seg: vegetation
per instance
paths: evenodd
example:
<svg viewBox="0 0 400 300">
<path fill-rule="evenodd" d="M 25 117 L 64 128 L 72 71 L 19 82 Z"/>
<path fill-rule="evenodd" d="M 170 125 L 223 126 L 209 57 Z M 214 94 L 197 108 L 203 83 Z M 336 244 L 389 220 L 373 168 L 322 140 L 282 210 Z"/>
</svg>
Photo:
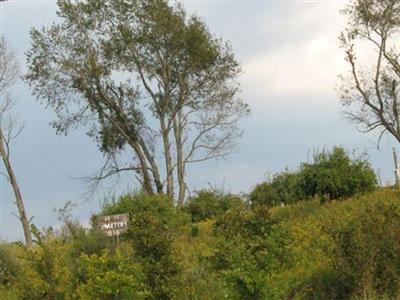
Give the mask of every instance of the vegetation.
<svg viewBox="0 0 400 300">
<path fill-rule="evenodd" d="M 211 34 L 202 20 L 196 16 L 188 16 L 182 6 L 164 1 L 132 0 L 85 0 L 81 1 L 59 0 L 58 12 L 61 22 L 40 30 L 33 29 L 31 33 L 32 47 L 27 56 L 29 70 L 25 78 L 32 87 L 34 95 L 56 111 L 58 118 L 53 124 L 58 133 L 67 133 L 72 127 L 85 126 L 88 130 L 88 134 L 97 142 L 99 149 L 107 158 L 106 163 L 99 174 L 90 180 L 94 183 L 123 171 L 132 171 L 145 192 L 167 193 L 172 199 L 176 195 L 178 204 L 183 204 L 187 188 L 185 176 L 189 164 L 224 156 L 231 152 L 236 140 L 242 134 L 237 125 L 240 119 L 248 114 L 248 107 L 238 95 L 238 77 L 240 68 L 229 45 Z M 121 166 L 120 155 L 125 152 L 134 153 L 136 157 L 126 166 Z M 173 192 L 177 185 L 179 191 Z M 161 172 L 165 167 L 165 175 Z"/>
<path fill-rule="evenodd" d="M 228 210 L 234 207 L 239 206 L 243 203 L 242 198 L 236 195 L 230 194 L 225 194 L 215 189 L 205 190 L 197 191 L 195 196 L 188 198 L 188 199 L 183 208 L 183 210 L 190 214 L 193 222 L 197 222 L 202 221 L 209 219 L 214 218 L 223 214 Z"/>
<path fill-rule="evenodd" d="M 48 228 L 38 229 L 26 216 L 20 191 L 9 159 L 10 144 L 16 124 L 11 117 L 8 124 L 0 123 L 0 151 L 8 179 L 13 187 L 27 244 L 0 242 L 0 295 L 2 299 L 50 300 L 99 299 L 138 300 L 206 299 L 400 299 L 400 193 L 398 188 L 377 188 L 376 176 L 365 156 L 353 158 L 341 147 L 316 153 L 312 162 L 301 164 L 296 172 L 279 172 L 269 181 L 257 185 L 248 196 L 228 194 L 215 190 L 201 190 L 187 198 L 186 167 L 192 163 L 225 156 L 232 151 L 235 141 L 241 134 L 237 124 L 249 111 L 247 105 L 238 95 L 238 78 L 240 67 L 230 46 L 210 33 L 205 23 L 197 15 L 189 16 L 179 3 L 157 0 L 57 0 L 59 23 L 31 32 L 32 46 L 27 54 L 28 72 L 24 78 L 33 88 L 33 93 L 56 112 L 58 118 L 53 124 L 58 133 L 67 133 L 72 127 L 85 126 L 107 160 L 97 176 L 87 179 L 96 185 L 99 181 L 124 171 L 132 171 L 141 187 L 140 191 L 106 200 L 98 215 L 129 214 L 128 226 L 119 235 L 107 236 L 93 218 L 91 228 L 84 228 L 73 217 L 70 202 L 58 211 L 62 225 L 61 229 Z M 349 113 L 350 119 L 366 126 L 367 131 L 379 128 L 390 133 L 400 141 L 400 125 L 398 101 L 399 55 L 389 42 L 399 31 L 399 0 L 354 0 L 345 11 L 350 17 L 349 27 L 341 39 L 351 70 L 350 82 L 343 79 L 342 98 L 344 104 L 355 105 L 358 111 Z M 378 58 L 373 75 L 358 71 L 354 43 L 358 39 L 370 41 L 378 50 Z M 17 66 L 4 41 L 0 40 L 0 92 L 1 96 L 17 77 Z M 3 122 L 12 102 L 4 97 L 0 111 Z M 135 156 L 126 164 L 120 164 L 127 152 Z"/>
<path fill-rule="evenodd" d="M 322 151 L 315 154 L 312 163 L 303 163 L 297 172 L 290 172 L 288 171 L 275 175 L 271 181 L 262 183 L 256 186 L 249 196 L 250 201 L 254 205 L 258 205 L 275 206 L 281 203 L 287 204 L 291 204 L 298 201 L 311 199 L 317 196 L 321 196 L 321 200 L 336 199 L 348 197 L 361 193 L 365 193 L 373 191 L 377 184 L 376 175 L 365 157 L 351 158 L 343 147 L 335 147 L 330 151 Z"/>
<path fill-rule="evenodd" d="M 399 17 L 400 7 L 400 0 L 352 0 L 343 12 L 349 20 L 347 27 L 342 33 L 340 37 L 341 46 L 344 52 L 346 61 L 350 70 L 340 76 L 341 82 L 340 93 L 341 101 L 346 110 L 346 115 L 348 119 L 356 124 L 365 132 L 376 130 L 380 131 L 379 142 L 383 134 L 388 133 L 400 143 L 399 87 L 398 89 L 400 77 L 399 50 L 395 45 L 400 27 Z M 363 55 L 366 51 L 372 54 L 367 60 L 363 59 Z"/>
<path fill-rule="evenodd" d="M 400 295 L 400 260 L 398 254 L 400 250 L 400 193 L 390 187 L 342 201 L 333 201 L 323 204 L 316 198 L 312 200 L 282 207 L 249 206 L 242 202 L 215 217 L 192 224 L 190 215 L 172 205 L 172 200 L 165 196 L 151 196 L 143 194 L 128 195 L 107 203 L 101 213 L 117 213 L 128 210 L 131 220 L 129 230 L 118 241 L 114 238 L 104 237 L 109 241 L 99 248 L 95 230 L 79 231 L 79 226 L 74 223 L 76 234 L 65 228 L 61 233 L 53 230 L 35 231 L 35 246 L 31 249 L 21 244 L 1 244 L 0 251 L 1 282 L 0 290 L 3 295 L 13 295 L 6 299 L 85 299 L 325 299 L 397 299 Z M 198 229 L 197 235 L 193 236 L 191 228 L 194 224 Z"/>
</svg>

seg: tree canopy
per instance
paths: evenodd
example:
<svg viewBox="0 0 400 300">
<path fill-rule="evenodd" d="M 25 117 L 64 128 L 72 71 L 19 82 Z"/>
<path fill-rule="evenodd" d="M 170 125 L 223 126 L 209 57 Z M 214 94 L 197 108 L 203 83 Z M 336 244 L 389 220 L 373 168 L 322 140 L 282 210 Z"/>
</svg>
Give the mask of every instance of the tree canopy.
<svg viewBox="0 0 400 300">
<path fill-rule="evenodd" d="M 90 0 L 80 1 L 58 0 L 58 12 L 61 22 L 40 30 L 31 29 L 32 46 L 27 55 L 29 70 L 25 78 L 31 85 L 36 96 L 54 109 L 58 117 L 53 124 L 59 134 L 66 134 L 71 129 L 82 125 L 88 127 L 88 134 L 98 143 L 99 149 L 107 156 L 107 161 L 96 178 L 98 180 L 126 170 L 134 171 L 143 189 L 149 193 L 166 191 L 172 198 L 175 194 L 175 187 L 179 186 L 178 203 L 183 203 L 187 187 L 185 177 L 187 164 L 224 156 L 232 151 L 236 139 L 242 134 L 237 125 L 238 121 L 248 113 L 248 107 L 238 95 L 239 89 L 237 78 L 240 72 L 240 68 L 229 45 L 211 34 L 202 20 L 196 16 L 188 16 L 180 4 L 170 5 L 167 1 L 117 0 Z M 133 154 L 134 161 L 122 166 L 117 157 L 124 151 Z"/>
</svg>

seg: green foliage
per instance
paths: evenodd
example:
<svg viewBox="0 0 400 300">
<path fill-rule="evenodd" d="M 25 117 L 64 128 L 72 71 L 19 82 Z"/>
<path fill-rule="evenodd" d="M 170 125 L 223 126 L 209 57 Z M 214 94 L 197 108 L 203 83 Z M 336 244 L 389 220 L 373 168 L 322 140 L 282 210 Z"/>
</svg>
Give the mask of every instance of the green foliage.
<svg viewBox="0 0 400 300">
<path fill-rule="evenodd" d="M 59 239 L 55 237 L 51 229 L 44 232 L 39 231 L 34 225 L 32 231 L 35 237 L 36 246 L 32 249 L 24 248 L 25 256 L 22 265 L 23 271 L 17 281 L 16 285 L 21 299 L 37 300 L 42 299 L 68 299 L 73 297 L 76 281 L 69 267 L 68 254 L 69 245 L 63 242 Z"/>
<path fill-rule="evenodd" d="M 399 193 L 387 189 L 383 189 L 374 193 L 340 202 L 332 201 L 324 205 L 319 205 L 315 200 L 311 206 L 309 202 L 298 203 L 293 207 L 277 207 L 272 210 L 272 216 L 281 220 L 283 226 L 290 231 L 294 239 L 291 248 L 292 252 L 293 267 L 284 268 L 274 273 L 269 282 L 273 283 L 269 298 L 278 299 L 397 299 L 400 293 L 399 274 L 399 266 L 400 260 L 398 255 L 399 247 L 398 233 L 400 229 L 399 222 Z"/>
<path fill-rule="evenodd" d="M 292 204 L 301 200 L 307 200 L 319 196 L 322 202 L 331 199 L 350 197 L 356 194 L 370 192 L 376 188 L 377 182 L 376 176 L 368 161 L 363 157 L 356 158 L 352 159 L 346 152 L 344 148 L 338 147 L 334 147 L 330 152 L 326 151 L 322 151 L 315 154 L 313 162 L 301 164 L 300 169 L 296 172 L 290 172 L 286 171 L 275 175 L 271 180 L 257 185 L 249 195 L 249 199 L 253 205 L 265 205 L 269 207 L 276 206 L 281 203 L 288 204 Z"/>
<path fill-rule="evenodd" d="M 121 238 L 130 242 L 134 250 L 140 264 L 142 265 L 145 276 L 145 281 L 149 288 L 150 292 L 149 299 L 169 299 L 173 292 L 179 272 L 179 267 L 173 243 L 177 236 L 187 229 L 189 221 L 188 216 L 174 207 L 172 199 L 164 195 L 149 195 L 142 193 L 135 195 L 130 195 L 119 198 L 116 202 L 105 204 L 102 214 L 110 214 L 129 213 L 130 219 L 128 232 L 121 237 Z"/>
<path fill-rule="evenodd" d="M 265 298 L 268 287 L 266 280 L 269 275 L 283 266 L 288 263 L 289 259 L 288 245 L 290 242 L 287 232 L 276 222 L 271 217 L 267 208 L 260 206 L 252 210 L 242 207 L 229 211 L 224 215 L 217 219 L 214 230 L 215 235 L 220 239 L 216 246 L 215 253 L 212 257 L 213 267 L 224 279 L 228 283 L 232 285 L 234 294 L 230 296 L 239 299 L 261 299 Z"/>
<path fill-rule="evenodd" d="M 16 247 L 12 245 L 8 245 L 0 242 L 0 285 L 4 285 L 2 286 L 8 285 L 14 281 L 20 272 L 20 267 L 17 261 L 15 256 L 12 252 Z"/>
<path fill-rule="evenodd" d="M 112 254 L 105 250 L 101 255 L 94 254 L 90 256 L 83 254 L 80 260 L 81 267 L 86 277 L 84 283 L 80 284 L 77 289 L 77 293 L 80 299 L 84 300 L 99 299 L 109 300 L 116 299 L 126 300 L 133 299 L 145 299 L 148 295 L 144 281 L 144 275 L 139 264 L 132 261 L 130 257 L 118 250 Z"/>
<path fill-rule="evenodd" d="M 280 173 L 276 174 L 270 182 L 265 182 L 257 185 L 250 194 L 249 198 L 253 206 L 254 205 L 265 205 L 269 207 L 276 206 L 282 203 L 287 204 L 291 204 L 297 201 L 302 198 L 302 194 L 298 182 L 298 174 L 287 171 Z"/>
<path fill-rule="evenodd" d="M 239 205 L 243 204 L 243 200 L 239 196 L 231 194 L 225 194 L 219 191 L 215 190 L 202 190 L 197 192 L 195 196 L 188 199 L 183 209 L 191 215 L 193 222 L 203 221 L 207 219 L 216 217 L 223 214 L 228 210 Z"/>
<path fill-rule="evenodd" d="M 301 165 L 301 170 L 299 174 L 299 187 L 306 197 L 312 197 L 316 195 L 326 196 L 330 199 L 349 197 L 358 193 L 369 192 L 375 188 L 377 183 L 376 176 L 368 161 L 364 158 L 351 159 L 344 149 L 340 147 L 334 147 L 331 152 L 323 151 L 315 155 L 313 163 L 309 164 L 305 163 Z"/>
<path fill-rule="evenodd" d="M 379 189 L 374 192 L 343 201 L 330 201 L 322 205 L 319 198 L 282 207 L 268 208 L 264 205 L 250 207 L 243 203 L 228 210 L 217 217 L 190 224 L 190 217 L 172 204 L 172 200 L 166 196 L 140 194 L 124 196 L 105 204 L 102 213 L 109 214 L 129 212 L 131 220 L 129 231 L 120 237 L 119 242 L 111 238 L 101 248 L 96 240 L 107 241 L 95 231 L 85 230 L 71 223 L 59 233 L 48 230 L 43 232 L 34 228 L 35 244 L 30 250 L 21 244 L 1 244 L 0 250 L 1 276 L 0 294 L 7 299 L 163 299 L 395 299 L 400 297 L 400 206 L 400 192 L 389 189 Z"/>
<path fill-rule="evenodd" d="M 370 298 L 376 295 L 385 295 L 391 299 L 397 299 L 400 295 L 400 260 L 399 256 L 400 250 L 400 209 L 398 205 L 379 203 L 376 206 L 368 208 L 352 220 L 340 226 L 328 226 L 325 229 L 335 242 L 335 254 L 333 268 L 334 273 L 339 275 L 350 293 L 357 296 Z M 344 289 L 340 285 L 337 289 Z"/>
</svg>

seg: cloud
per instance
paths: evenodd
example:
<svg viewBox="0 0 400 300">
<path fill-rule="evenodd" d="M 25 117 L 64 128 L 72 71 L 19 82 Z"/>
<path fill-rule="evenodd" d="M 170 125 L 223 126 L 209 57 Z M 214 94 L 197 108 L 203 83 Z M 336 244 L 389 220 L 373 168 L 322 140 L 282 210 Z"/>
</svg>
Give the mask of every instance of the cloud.
<svg viewBox="0 0 400 300">
<path fill-rule="evenodd" d="M 244 74 L 242 80 L 243 86 L 260 95 L 295 95 L 299 96 L 310 95 L 335 95 L 334 87 L 337 80 L 337 75 L 346 69 L 343 53 L 338 44 L 338 36 L 345 24 L 344 20 L 339 11 L 340 7 L 336 5 L 319 4 L 308 9 L 307 14 L 299 8 L 292 19 L 287 21 L 286 25 L 279 30 L 279 34 L 293 36 L 293 39 L 287 41 L 279 47 L 258 56 L 246 60 L 243 65 Z M 297 33 L 292 32 L 298 28 Z"/>
</svg>

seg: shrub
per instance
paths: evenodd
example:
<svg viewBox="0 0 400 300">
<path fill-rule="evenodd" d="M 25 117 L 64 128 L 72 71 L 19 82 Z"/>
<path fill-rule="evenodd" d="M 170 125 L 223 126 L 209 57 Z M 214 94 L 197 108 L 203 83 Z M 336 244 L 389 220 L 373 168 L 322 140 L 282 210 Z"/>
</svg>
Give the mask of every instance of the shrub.
<svg viewBox="0 0 400 300">
<path fill-rule="evenodd" d="M 142 267 L 145 278 L 145 282 L 149 289 L 150 294 L 148 299 L 170 299 L 176 284 L 177 277 L 179 273 L 178 257 L 177 259 L 173 245 L 174 239 L 185 230 L 188 230 L 189 216 L 174 207 L 172 199 L 164 195 L 147 195 L 143 193 L 133 195 L 129 195 L 121 197 L 116 201 L 111 202 L 104 205 L 102 213 L 106 215 L 113 214 L 128 213 L 130 217 L 128 232 L 120 237 L 122 240 L 130 241 L 138 261 Z"/>
<path fill-rule="evenodd" d="M 36 244 L 32 249 L 24 248 L 25 252 L 23 262 L 21 266 L 23 270 L 16 283 L 20 299 L 38 300 L 45 299 L 74 299 L 74 293 L 77 281 L 70 269 L 68 251 L 69 253 L 69 245 L 56 237 L 51 229 L 44 232 L 40 231 L 33 226 L 33 232 Z"/>
<path fill-rule="evenodd" d="M 266 293 L 269 288 L 266 283 L 268 275 L 272 273 L 287 264 L 289 260 L 288 245 L 290 241 L 288 234 L 281 226 L 272 219 L 267 208 L 259 206 L 252 210 L 244 207 L 231 210 L 224 215 L 217 219 L 214 229 L 214 234 L 219 241 L 216 246 L 215 253 L 211 259 L 213 268 L 222 276 L 224 281 L 232 287 L 233 292 L 230 298 L 243 299 L 266 299 Z"/>
<path fill-rule="evenodd" d="M 349 197 L 358 193 L 369 192 L 375 188 L 377 183 L 376 176 L 368 161 L 364 157 L 351 159 L 344 149 L 340 147 L 334 147 L 331 152 L 323 151 L 315 155 L 313 163 L 308 164 L 306 163 L 302 164 L 299 174 L 299 188 L 307 199 L 316 195 L 325 196 L 331 199 Z"/>
<path fill-rule="evenodd" d="M 335 242 L 334 273 L 339 275 L 347 283 L 349 292 L 355 297 L 371 298 L 375 295 L 384 295 L 390 299 L 397 299 L 400 295 L 400 259 L 399 255 L 400 251 L 400 210 L 398 205 L 392 205 L 379 204 L 374 207 L 369 208 L 354 218 L 351 222 L 347 222 L 344 226 L 327 227 L 326 231 L 332 237 Z"/>
<path fill-rule="evenodd" d="M 231 208 L 243 203 L 242 199 L 239 196 L 231 194 L 223 194 L 222 192 L 214 190 L 202 190 L 197 192 L 195 196 L 189 198 L 184 207 L 184 211 L 188 212 L 191 216 L 193 222 L 197 222 L 201 221 L 221 215 Z"/>
<path fill-rule="evenodd" d="M 99 299 L 109 300 L 116 299 L 126 300 L 135 299 L 144 299 L 148 296 L 148 292 L 144 283 L 144 275 L 139 264 L 135 263 L 125 254 L 118 250 L 112 255 L 109 251 L 105 251 L 100 255 L 94 254 L 89 256 L 85 254 L 81 255 L 80 262 L 82 271 L 85 275 L 85 280 L 78 286 L 77 293 L 80 299 L 84 300 Z"/>
<path fill-rule="evenodd" d="M 262 183 L 256 186 L 249 196 L 250 201 L 253 206 L 258 205 L 265 205 L 269 207 L 276 206 L 282 203 L 287 204 L 291 204 L 297 201 L 302 198 L 302 194 L 298 184 L 298 174 L 286 171 L 281 173 L 276 174 L 271 181 Z"/>
<path fill-rule="evenodd" d="M 13 245 L 8 245 L 4 243 L 0 243 L 0 285 L 8 285 L 12 283 L 17 277 L 20 272 L 20 266 L 17 261 L 15 255 L 16 254 L 12 254 L 13 249 L 10 247 Z"/>
<path fill-rule="evenodd" d="M 270 181 L 262 183 L 256 186 L 249 196 L 252 205 L 265 205 L 269 207 L 276 206 L 281 203 L 288 204 L 292 204 L 298 201 L 310 199 L 319 196 L 322 202 L 328 199 L 335 199 L 347 197 L 360 193 L 370 192 L 376 188 L 377 182 L 376 176 L 368 161 L 363 157 L 351 159 L 343 148 L 339 147 L 334 147 L 331 152 L 323 151 L 316 154 L 312 163 L 303 163 L 297 172 L 290 172 L 286 171 L 275 175 Z"/>
</svg>

